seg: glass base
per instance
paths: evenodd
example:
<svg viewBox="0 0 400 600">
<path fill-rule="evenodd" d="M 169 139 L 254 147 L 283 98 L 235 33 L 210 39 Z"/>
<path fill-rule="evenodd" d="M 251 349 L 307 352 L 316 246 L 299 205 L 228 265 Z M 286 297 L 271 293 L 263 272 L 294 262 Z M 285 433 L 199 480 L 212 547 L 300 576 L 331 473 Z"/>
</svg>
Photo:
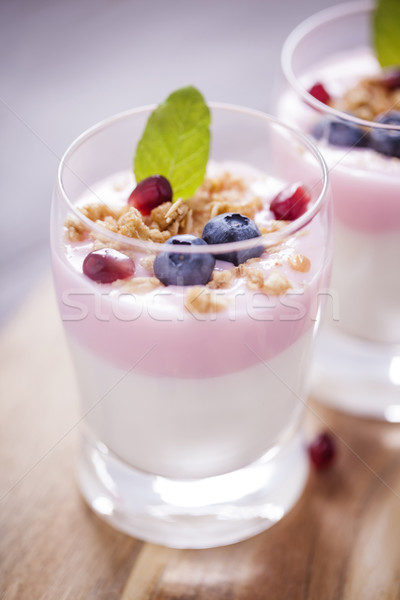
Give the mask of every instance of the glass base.
<svg viewBox="0 0 400 600">
<path fill-rule="evenodd" d="M 311 390 L 314 398 L 335 408 L 359 416 L 379 419 L 391 422 L 400 422 L 400 346 L 372 342 L 353 337 L 337 329 L 325 328 L 316 343 L 314 363 L 311 378 Z"/>
<path fill-rule="evenodd" d="M 283 444 L 274 448 L 258 461 L 244 468 L 220 476 L 197 480 L 174 480 L 141 472 L 134 469 L 116 457 L 101 443 L 95 443 L 84 435 L 78 466 L 78 482 L 84 498 L 96 513 L 116 528 L 139 539 L 175 548 L 210 548 L 235 543 L 252 536 L 268 528 L 281 519 L 294 505 L 303 491 L 308 475 L 308 460 L 302 434 L 298 432 Z"/>
</svg>

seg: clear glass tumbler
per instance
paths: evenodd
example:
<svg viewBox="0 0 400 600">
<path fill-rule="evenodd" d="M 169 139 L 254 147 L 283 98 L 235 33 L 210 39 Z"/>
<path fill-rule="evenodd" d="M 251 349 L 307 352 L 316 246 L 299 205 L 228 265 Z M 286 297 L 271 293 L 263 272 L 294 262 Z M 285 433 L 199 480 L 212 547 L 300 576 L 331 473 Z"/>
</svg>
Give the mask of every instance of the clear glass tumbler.
<svg viewBox="0 0 400 600">
<path fill-rule="evenodd" d="M 304 133 L 314 135 L 328 165 L 332 188 L 335 218 L 334 255 L 331 287 L 333 303 L 318 343 L 312 378 L 312 389 L 317 398 L 338 408 L 352 413 L 396 422 L 400 421 L 400 279 L 399 272 L 400 248 L 400 122 L 384 123 L 370 110 L 379 109 L 377 92 L 371 92 L 368 84 L 359 84 L 362 79 L 379 77 L 382 72 L 372 47 L 372 22 L 374 3 L 365 1 L 347 3 L 318 13 L 299 25 L 286 40 L 282 54 L 282 66 L 285 82 L 277 103 L 277 115 Z M 331 96 L 345 98 L 343 105 L 333 105 L 311 88 L 321 83 Z M 399 152 L 388 150 L 387 142 L 397 138 Z M 309 163 L 305 156 L 302 167 L 309 169 Z M 400 106 L 400 91 L 398 91 L 397 111 Z"/>
<path fill-rule="evenodd" d="M 134 184 L 131 168 L 133 154 L 153 106 L 116 115 L 87 131 L 72 144 L 61 161 L 53 198 L 51 231 L 54 280 L 61 315 L 77 373 L 82 405 L 82 443 L 78 467 L 78 481 L 83 496 L 94 511 L 117 528 L 139 538 L 172 547 L 199 548 L 230 544 L 262 531 L 280 519 L 297 501 L 307 480 L 308 462 L 301 427 L 312 350 L 330 273 L 331 255 L 331 210 L 326 168 L 319 152 L 310 141 L 273 118 L 256 111 L 220 104 L 210 104 L 212 144 L 208 170 L 227 168 L 236 176 L 248 172 L 255 182 L 258 201 L 269 198 L 293 179 L 290 170 L 274 166 L 276 153 L 294 152 L 301 161 L 306 154 L 316 170 L 301 178 L 311 197 L 307 211 L 293 222 L 272 220 L 265 209 L 259 210 L 264 235 L 243 242 L 202 246 L 178 246 L 146 241 L 117 233 L 95 220 L 105 204 L 126 203 Z M 212 282 L 205 286 L 162 285 L 151 270 L 157 256 L 169 254 L 173 257 L 214 255 L 216 262 Z M 133 276 L 116 283 L 96 283 L 82 273 L 83 260 L 95 248 L 114 248 L 134 261 L 136 270 Z M 235 267 L 227 258 L 226 252 L 253 252 L 258 256 Z M 97 216 L 78 209 L 89 203 L 100 208 Z"/>
</svg>

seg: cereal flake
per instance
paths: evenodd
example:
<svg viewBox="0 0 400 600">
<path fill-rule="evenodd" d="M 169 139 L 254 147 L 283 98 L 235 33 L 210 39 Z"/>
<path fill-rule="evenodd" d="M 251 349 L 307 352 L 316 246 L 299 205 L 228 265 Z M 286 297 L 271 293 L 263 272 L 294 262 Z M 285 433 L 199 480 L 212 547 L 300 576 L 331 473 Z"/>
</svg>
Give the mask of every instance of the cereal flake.
<svg viewBox="0 0 400 600">
<path fill-rule="evenodd" d="M 291 268 L 294 270 L 306 273 L 307 272 L 309 271 L 311 266 L 311 262 L 309 258 L 301 254 L 294 254 L 296 255 L 292 255 L 288 258 L 288 262 Z"/>
<path fill-rule="evenodd" d="M 188 311 L 192 313 L 214 313 L 224 311 L 228 306 L 228 301 L 225 297 L 218 294 L 214 291 L 210 290 L 203 286 L 193 286 L 187 291 L 185 301 L 185 306 Z"/>
<path fill-rule="evenodd" d="M 270 295 L 277 296 L 282 295 L 287 292 L 288 289 L 292 288 L 292 285 L 285 275 L 281 274 L 279 271 L 275 270 L 268 277 L 265 281 L 262 290 L 265 294 Z"/>
</svg>

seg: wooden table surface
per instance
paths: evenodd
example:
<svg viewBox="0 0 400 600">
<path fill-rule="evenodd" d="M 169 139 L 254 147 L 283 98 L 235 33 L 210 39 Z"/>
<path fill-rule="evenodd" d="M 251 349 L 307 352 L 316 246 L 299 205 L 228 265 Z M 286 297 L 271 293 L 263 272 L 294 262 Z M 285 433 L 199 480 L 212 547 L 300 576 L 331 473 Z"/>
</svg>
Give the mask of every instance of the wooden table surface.
<svg viewBox="0 0 400 600">
<path fill-rule="evenodd" d="M 339 458 L 327 472 L 311 472 L 305 492 L 295 508 L 280 522 L 267 531 L 245 542 L 217 549 L 192 551 L 173 550 L 138 541 L 115 531 L 96 517 L 81 500 L 74 480 L 74 463 L 77 447 L 78 402 L 70 363 L 50 283 L 45 281 L 7 325 L 0 337 L 0 600 L 67 600 L 208 599 L 234 600 L 282 599 L 295 600 L 400 599 L 400 426 L 351 418 L 313 404 L 308 411 L 307 424 L 309 434 L 328 427 L 336 434 Z"/>
</svg>

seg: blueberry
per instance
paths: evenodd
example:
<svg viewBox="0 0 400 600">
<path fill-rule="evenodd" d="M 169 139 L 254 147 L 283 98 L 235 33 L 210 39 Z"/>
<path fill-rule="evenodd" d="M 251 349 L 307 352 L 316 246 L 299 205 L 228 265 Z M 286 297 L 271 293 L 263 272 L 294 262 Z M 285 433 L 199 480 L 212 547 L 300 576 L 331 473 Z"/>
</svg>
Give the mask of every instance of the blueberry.
<svg viewBox="0 0 400 600">
<path fill-rule="evenodd" d="M 225 213 L 216 216 L 207 223 L 204 228 L 202 234 L 203 240 L 209 244 L 221 244 L 241 241 L 262 236 L 256 224 L 249 218 L 237 213 Z M 237 266 L 251 258 L 258 257 L 264 252 L 264 246 L 256 246 L 251 248 L 242 250 L 234 251 L 216 255 L 217 258 L 231 262 Z"/>
<path fill-rule="evenodd" d="M 322 139 L 335 146 L 350 147 L 365 147 L 367 144 L 367 137 L 365 131 L 361 128 L 353 124 L 343 121 L 324 118 L 317 123 L 312 131 L 313 137 L 318 140 Z"/>
<path fill-rule="evenodd" d="M 400 158 L 400 130 L 374 129 L 373 127 L 370 134 L 370 147 L 378 152 L 388 156 L 392 156 Z M 377 117 L 375 121 L 378 123 L 399 126 L 400 126 L 400 111 L 390 111 Z"/>
<path fill-rule="evenodd" d="M 155 257 L 154 266 L 154 272 L 157 278 L 165 285 L 180 285 L 184 286 L 195 285 L 204 285 L 210 280 L 215 264 L 215 258 L 210 254 L 203 254 L 162 252 Z M 202 239 L 193 235 L 185 234 L 171 237 L 165 243 L 166 245 L 183 246 L 207 245 Z"/>
</svg>

